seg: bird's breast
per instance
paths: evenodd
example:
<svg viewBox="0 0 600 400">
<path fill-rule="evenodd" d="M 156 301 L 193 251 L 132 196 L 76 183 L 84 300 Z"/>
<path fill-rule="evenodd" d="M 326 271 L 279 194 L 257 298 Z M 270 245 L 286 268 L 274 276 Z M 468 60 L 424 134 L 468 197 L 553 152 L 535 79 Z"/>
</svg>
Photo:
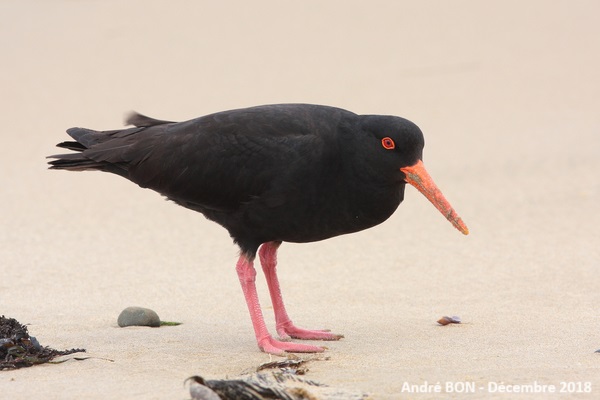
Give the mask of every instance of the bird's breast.
<svg viewBox="0 0 600 400">
<path fill-rule="evenodd" d="M 320 190 L 309 193 L 298 194 L 292 198 L 280 199 L 277 206 L 271 207 L 262 206 L 249 208 L 248 218 L 258 231 L 263 231 L 269 240 L 278 240 L 290 242 L 311 242 L 360 231 L 382 223 L 392 215 L 402 200 L 404 191 L 404 184 L 385 187 L 374 187 L 367 191 L 357 189 L 351 190 L 345 190 L 333 186 L 327 190 Z"/>
</svg>

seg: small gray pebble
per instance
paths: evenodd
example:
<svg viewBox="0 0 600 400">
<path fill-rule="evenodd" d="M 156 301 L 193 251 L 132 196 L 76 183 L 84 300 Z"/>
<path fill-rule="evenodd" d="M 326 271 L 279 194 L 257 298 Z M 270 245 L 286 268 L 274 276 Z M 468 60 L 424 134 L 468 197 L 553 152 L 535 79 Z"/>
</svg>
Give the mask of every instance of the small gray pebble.
<svg viewBox="0 0 600 400">
<path fill-rule="evenodd" d="M 156 312 L 152 310 L 147 308 L 137 307 L 128 307 L 122 311 L 118 318 L 118 324 L 120 327 L 135 326 L 141 326 L 160 327 L 160 319 Z"/>
</svg>

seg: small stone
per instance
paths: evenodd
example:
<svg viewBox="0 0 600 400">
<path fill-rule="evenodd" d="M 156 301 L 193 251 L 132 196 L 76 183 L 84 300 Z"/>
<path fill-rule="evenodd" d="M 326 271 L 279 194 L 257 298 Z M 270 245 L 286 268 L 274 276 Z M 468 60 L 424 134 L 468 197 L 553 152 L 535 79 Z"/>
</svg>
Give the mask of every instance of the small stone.
<svg viewBox="0 0 600 400">
<path fill-rule="evenodd" d="M 152 310 L 147 308 L 137 307 L 128 307 L 120 313 L 117 323 L 120 327 L 135 326 L 141 326 L 160 327 L 160 319 L 156 312 Z"/>
</svg>

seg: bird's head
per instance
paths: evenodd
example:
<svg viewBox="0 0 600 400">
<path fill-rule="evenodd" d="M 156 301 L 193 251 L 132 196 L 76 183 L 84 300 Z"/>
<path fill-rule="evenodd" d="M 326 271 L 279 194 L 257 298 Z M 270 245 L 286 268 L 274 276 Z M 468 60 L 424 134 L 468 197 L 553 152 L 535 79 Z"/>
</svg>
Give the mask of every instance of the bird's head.
<svg viewBox="0 0 600 400">
<path fill-rule="evenodd" d="M 470 232 L 467 227 L 449 203 L 426 170 L 422 161 L 424 142 L 423 135 L 419 127 L 410 121 L 399 117 L 371 115 L 361 117 L 361 124 L 364 131 L 368 132 L 370 139 L 370 148 L 378 160 L 386 165 L 386 167 L 401 172 L 403 180 L 416 188 L 461 232 L 466 235 Z"/>
</svg>

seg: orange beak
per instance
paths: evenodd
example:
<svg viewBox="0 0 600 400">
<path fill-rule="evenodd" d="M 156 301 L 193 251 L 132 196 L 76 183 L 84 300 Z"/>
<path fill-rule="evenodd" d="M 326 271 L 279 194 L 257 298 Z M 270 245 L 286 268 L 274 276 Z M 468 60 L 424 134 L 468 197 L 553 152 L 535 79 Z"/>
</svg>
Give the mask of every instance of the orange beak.
<svg viewBox="0 0 600 400">
<path fill-rule="evenodd" d="M 399 169 L 406 174 L 405 181 L 419 190 L 453 225 L 456 228 L 464 234 L 466 235 L 470 232 L 467 227 L 435 184 L 425 168 L 423 163 L 420 159 L 416 164 Z"/>
</svg>

